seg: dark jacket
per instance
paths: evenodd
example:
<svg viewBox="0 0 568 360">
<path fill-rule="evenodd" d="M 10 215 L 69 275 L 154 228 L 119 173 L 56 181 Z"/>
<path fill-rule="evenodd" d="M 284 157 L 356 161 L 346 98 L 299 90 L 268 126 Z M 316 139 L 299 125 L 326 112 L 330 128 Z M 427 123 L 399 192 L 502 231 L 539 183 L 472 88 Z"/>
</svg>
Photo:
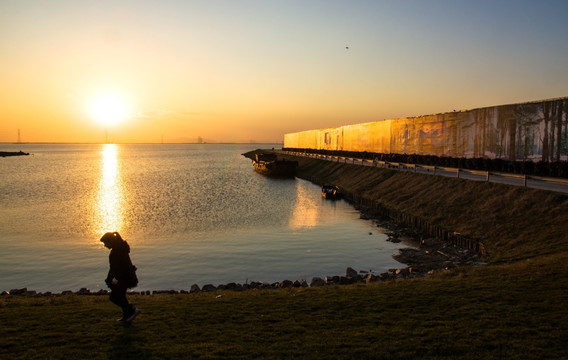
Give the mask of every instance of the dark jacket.
<svg viewBox="0 0 568 360">
<path fill-rule="evenodd" d="M 110 268 L 107 277 L 105 281 L 108 286 L 112 288 L 112 279 L 115 278 L 118 280 L 118 284 L 130 288 L 137 286 L 138 282 L 136 274 L 136 268 L 132 263 L 129 254 L 130 248 L 127 242 L 123 240 L 113 242 L 109 257 Z"/>
</svg>

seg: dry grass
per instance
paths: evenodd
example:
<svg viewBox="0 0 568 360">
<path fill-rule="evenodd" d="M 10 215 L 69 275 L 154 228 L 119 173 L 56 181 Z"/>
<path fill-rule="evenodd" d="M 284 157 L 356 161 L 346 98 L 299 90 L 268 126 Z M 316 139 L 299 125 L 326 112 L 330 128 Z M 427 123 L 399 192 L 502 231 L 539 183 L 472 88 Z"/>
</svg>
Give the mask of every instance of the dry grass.
<svg viewBox="0 0 568 360">
<path fill-rule="evenodd" d="M 384 282 L 367 285 L 329 286 L 318 288 L 275 290 L 259 290 L 171 295 L 134 296 L 130 297 L 143 312 L 130 327 L 114 324 L 119 311 L 104 296 L 0 297 L 0 357 L 14 359 L 64 359 L 87 358 L 144 359 L 247 359 L 251 358 L 274 359 L 292 358 L 309 359 L 554 359 L 568 357 L 568 346 L 565 341 L 568 335 L 568 298 L 567 257 L 556 255 L 504 265 L 455 269 L 426 279 Z"/>
</svg>

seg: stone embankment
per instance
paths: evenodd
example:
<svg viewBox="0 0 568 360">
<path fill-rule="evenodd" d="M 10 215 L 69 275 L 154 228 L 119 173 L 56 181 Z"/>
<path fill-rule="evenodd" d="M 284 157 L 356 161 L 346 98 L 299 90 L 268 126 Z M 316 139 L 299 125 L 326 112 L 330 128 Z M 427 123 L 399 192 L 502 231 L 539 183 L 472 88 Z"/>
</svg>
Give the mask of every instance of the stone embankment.
<svg viewBox="0 0 568 360">
<path fill-rule="evenodd" d="M 422 249 L 404 248 L 395 258 L 400 262 L 409 264 L 412 266 L 402 268 L 390 269 L 385 272 L 377 274 L 364 270 L 356 271 L 350 267 L 346 269 L 345 275 L 326 276 L 325 278 L 313 277 L 309 283 L 305 279 L 292 281 L 286 280 L 271 283 L 259 281 L 248 282 L 244 284 L 236 283 L 221 284 L 216 286 L 212 284 L 206 284 L 201 287 L 194 283 L 189 290 L 175 290 L 131 291 L 130 294 L 146 295 L 159 294 L 186 294 L 200 292 L 229 291 L 239 291 L 259 289 L 276 289 L 317 287 L 333 285 L 346 285 L 360 283 L 371 283 L 381 281 L 391 281 L 424 277 L 437 271 L 466 264 L 473 264 L 475 256 L 461 251 L 450 245 L 442 247 L 437 242 L 435 247 L 427 247 Z M 1 292 L 0 296 L 23 296 L 80 295 L 108 295 L 110 291 L 102 289 L 94 292 L 87 288 L 82 288 L 76 292 L 68 290 L 58 294 L 50 292 L 40 293 L 24 288 Z M 432 257 L 434 250 L 436 254 Z M 393 237 L 392 241 L 397 241 Z"/>
</svg>

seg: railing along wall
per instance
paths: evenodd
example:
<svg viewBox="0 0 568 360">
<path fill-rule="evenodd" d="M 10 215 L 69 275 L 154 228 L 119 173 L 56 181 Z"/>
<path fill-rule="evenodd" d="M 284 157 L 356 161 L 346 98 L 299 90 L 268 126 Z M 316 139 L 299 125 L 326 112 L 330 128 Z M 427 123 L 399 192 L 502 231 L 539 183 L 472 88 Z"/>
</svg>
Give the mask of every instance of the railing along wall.
<svg viewBox="0 0 568 360">
<path fill-rule="evenodd" d="M 417 172 L 429 173 L 435 175 L 441 175 L 441 171 L 453 174 L 458 178 L 468 175 L 478 176 L 483 180 L 487 182 L 497 179 L 510 179 L 520 181 L 524 187 L 527 187 L 528 180 L 536 181 L 545 184 L 558 184 L 564 186 L 568 186 L 568 180 L 564 179 L 535 176 L 513 174 L 500 172 L 485 171 L 446 167 L 417 164 L 413 164 L 400 162 L 393 162 L 378 160 L 372 160 L 359 158 L 320 154 L 307 152 L 281 151 L 281 153 L 293 156 L 299 156 L 319 159 L 341 163 L 367 166 L 371 166 L 395 169 Z"/>
</svg>

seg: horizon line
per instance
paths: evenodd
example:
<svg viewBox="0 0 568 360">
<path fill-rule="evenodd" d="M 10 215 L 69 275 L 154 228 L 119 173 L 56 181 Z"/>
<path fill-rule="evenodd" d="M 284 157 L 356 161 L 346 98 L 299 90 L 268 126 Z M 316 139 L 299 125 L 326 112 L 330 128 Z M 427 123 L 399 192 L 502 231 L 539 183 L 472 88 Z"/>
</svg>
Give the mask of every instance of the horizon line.
<svg viewBox="0 0 568 360">
<path fill-rule="evenodd" d="M 182 144 L 194 145 L 198 145 L 235 144 L 257 144 L 261 145 L 272 144 L 283 144 L 283 141 L 277 142 L 200 142 L 146 142 L 50 142 L 46 141 L 30 142 L 4 142 L 0 141 L 0 144 L 20 145 L 33 144 L 75 144 L 96 145 L 113 144 L 134 145 L 138 144 L 149 145 L 149 144 L 154 145 Z"/>
</svg>

